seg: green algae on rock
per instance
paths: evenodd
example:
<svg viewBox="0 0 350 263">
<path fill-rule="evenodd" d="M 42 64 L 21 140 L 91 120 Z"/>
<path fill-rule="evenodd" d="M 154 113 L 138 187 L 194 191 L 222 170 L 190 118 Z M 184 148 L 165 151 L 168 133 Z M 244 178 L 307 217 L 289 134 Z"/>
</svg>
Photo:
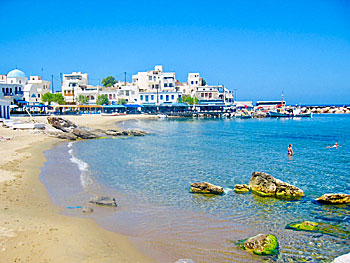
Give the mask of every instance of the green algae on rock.
<svg viewBox="0 0 350 263">
<path fill-rule="evenodd" d="M 266 173 L 260 172 L 253 172 L 250 181 L 249 186 L 253 193 L 263 197 L 274 197 L 282 199 L 297 199 L 305 195 L 303 191 L 297 187 L 277 179 Z"/>
<path fill-rule="evenodd" d="M 242 193 L 246 193 L 250 191 L 249 185 L 245 184 L 236 184 L 234 188 L 235 193 L 242 194 Z"/>
<path fill-rule="evenodd" d="M 258 235 L 251 237 L 247 239 L 238 241 L 237 245 L 242 249 L 246 250 L 254 254 L 259 255 L 273 255 L 277 254 L 278 250 L 278 243 L 277 239 L 274 235 L 270 234 L 258 234 Z"/>
<path fill-rule="evenodd" d="M 286 226 L 287 229 L 293 229 L 303 231 L 316 231 L 320 230 L 318 228 L 319 223 L 308 221 L 302 221 L 304 222 L 299 222 L 291 223 Z"/>
<path fill-rule="evenodd" d="M 285 228 L 297 231 L 303 231 L 312 232 L 330 235 L 333 236 L 344 239 L 349 239 L 350 237 L 350 231 L 340 226 L 330 224 L 313 222 L 309 221 L 303 221 L 301 222 L 293 222 L 288 224 Z"/>
</svg>

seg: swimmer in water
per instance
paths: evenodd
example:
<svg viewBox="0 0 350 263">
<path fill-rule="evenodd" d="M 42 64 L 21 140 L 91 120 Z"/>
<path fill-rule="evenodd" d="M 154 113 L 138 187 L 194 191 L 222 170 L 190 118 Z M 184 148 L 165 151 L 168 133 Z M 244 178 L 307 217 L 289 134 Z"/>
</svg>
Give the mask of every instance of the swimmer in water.
<svg viewBox="0 0 350 263">
<path fill-rule="evenodd" d="M 289 156 L 293 156 L 294 153 L 292 148 L 292 144 L 289 144 L 288 150 L 288 154 Z"/>
<path fill-rule="evenodd" d="M 335 144 L 336 145 L 330 146 L 326 147 L 328 148 L 336 148 L 341 147 L 338 143 L 337 141 Z"/>
</svg>

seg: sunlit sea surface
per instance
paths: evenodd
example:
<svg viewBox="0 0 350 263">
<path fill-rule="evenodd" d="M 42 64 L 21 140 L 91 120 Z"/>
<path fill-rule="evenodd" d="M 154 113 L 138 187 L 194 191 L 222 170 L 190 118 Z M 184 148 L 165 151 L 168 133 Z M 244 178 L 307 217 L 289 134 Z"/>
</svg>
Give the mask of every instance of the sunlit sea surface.
<svg viewBox="0 0 350 263">
<path fill-rule="evenodd" d="M 128 235 L 139 249 L 160 262 L 173 262 L 182 258 L 190 258 L 197 262 L 329 262 L 338 256 L 350 252 L 350 236 L 303 232 L 284 229 L 289 222 L 306 220 L 325 223 L 350 231 L 350 206 L 323 206 L 313 203 L 314 199 L 326 193 L 350 193 L 350 115 L 319 115 L 312 118 L 298 119 L 234 119 L 230 120 L 208 119 L 165 119 L 142 121 L 129 121 L 117 125 L 125 129 L 135 128 L 149 131 L 149 135 L 142 137 L 120 137 L 61 144 L 46 153 L 48 160 L 43 170 L 42 178 L 55 202 L 62 206 L 86 205 L 91 194 L 108 194 L 116 196 L 118 204 L 116 209 L 99 208 L 90 216 L 107 229 Z M 235 184 L 249 183 L 253 171 L 266 172 L 277 178 L 290 183 L 304 190 L 306 196 L 300 200 L 290 201 L 259 197 L 252 194 L 236 194 L 233 190 Z M 236 241 L 259 233 L 275 234 L 279 242 L 279 254 L 271 257 L 252 255 L 237 248 Z M 206 181 L 224 187 L 225 194 L 221 196 L 206 196 L 188 193 L 190 184 L 198 181 Z M 294 156 L 289 159 L 287 152 L 288 144 L 293 144 Z M 64 208 L 67 214 L 77 215 L 74 209 Z M 342 146 L 337 149 L 326 147 L 336 142 Z"/>
</svg>

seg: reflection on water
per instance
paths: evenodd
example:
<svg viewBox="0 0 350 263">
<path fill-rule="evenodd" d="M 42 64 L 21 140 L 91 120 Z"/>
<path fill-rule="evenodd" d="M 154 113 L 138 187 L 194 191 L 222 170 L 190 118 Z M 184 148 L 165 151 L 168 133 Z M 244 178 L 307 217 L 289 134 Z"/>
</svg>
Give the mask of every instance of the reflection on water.
<svg viewBox="0 0 350 263">
<path fill-rule="evenodd" d="M 118 195 L 119 208 L 117 212 L 97 219 L 99 223 L 112 230 L 118 231 L 132 236 L 133 240 L 161 262 L 173 262 L 180 258 L 191 258 L 199 262 L 329 262 L 335 257 L 349 251 L 350 244 L 349 239 L 323 234 L 289 230 L 285 228 L 288 223 L 305 220 L 328 223 L 350 230 L 350 213 L 349 206 L 323 206 L 313 203 L 313 199 L 325 193 L 350 191 L 350 134 L 343 131 L 350 130 L 350 116 L 321 116 L 310 119 L 292 120 L 265 119 L 261 120 L 197 120 L 135 121 L 122 124 L 130 127 L 152 131 L 151 135 L 123 140 L 110 139 L 85 141 L 74 144 L 74 150 L 77 156 L 89 164 L 95 180 L 114 189 Z M 298 200 L 290 201 L 261 197 L 251 194 L 236 194 L 232 191 L 236 183 L 248 183 L 252 171 L 262 171 L 304 189 L 306 196 Z M 280 244 L 279 255 L 272 257 L 258 257 L 239 250 L 232 242 L 260 233 L 271 233 L 277 236 Z M 207 181 L 224 187 L 226 194 L 219 196 L 201 195 L 189 193 L 189 185 L 196 181 Z M 335 150 L 325 148 L 336 141 L 344 146 Z M 294 156 L 288 159 L 287 146 L 293 144 Z"/>
</svg>

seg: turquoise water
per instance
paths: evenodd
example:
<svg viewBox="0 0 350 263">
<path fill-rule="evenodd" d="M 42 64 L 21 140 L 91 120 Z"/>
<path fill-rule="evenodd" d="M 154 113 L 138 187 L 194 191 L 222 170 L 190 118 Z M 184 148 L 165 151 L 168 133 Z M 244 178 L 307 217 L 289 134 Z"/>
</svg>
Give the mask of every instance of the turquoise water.
<svg viewBox="0 0 350 263">
<path fill-rule="evenodd" d="M 173 262 L 180 258 L 191 258 L 199 262 L 329 262 L 335 257 L 350 251 L 350 237 L 328 235 L 316 233 L 297 232 L 285 229 L 286 224 L 300 220 L 308 220 L 330 224 L 350 230 L 350 206 L 321 206 L 311 201 L 326 193 L 350 193 L 350 115 L 322 115 L 311 118 L 301 119 L 286 119 L 212 120 L 204 119 L 131 121 L 120 125 L 123 127 L 143 129 L 151 132 L 149 136 L 127 138 L 83 141 L 73 144 L 74 155 L 88 164 L 90 174 L 96 183 L 106 186 L 117 194 L 120 209 L 96 220 L 107 228 L 133 236 L 142 249 L 162 262 Z M 249 183 L 250 177 L 253 171 L 266 172 L 277 178 L 295 185 L 304 190 L 306 197 L 296 201 L 287 201 L 260 197 L 250 194 L 236 195 L 233 190 L 235 183 Z M 264 257 L 252 256 L 238 249 L 233 242 L 260 233 L 273 233 L 279 238 L 279 255 L 272 257 Z M 209 197 L 189 193 L 189 184 L 198 181 L 207 181 L 224 187 L 226 195 Z M 291 159 L 287 155 L 287 147 L 291 142 L 295 154 Z M 343 147 L 327 149 L 327 145 L 333 145 L 336 141 Z"/>
</svg>

